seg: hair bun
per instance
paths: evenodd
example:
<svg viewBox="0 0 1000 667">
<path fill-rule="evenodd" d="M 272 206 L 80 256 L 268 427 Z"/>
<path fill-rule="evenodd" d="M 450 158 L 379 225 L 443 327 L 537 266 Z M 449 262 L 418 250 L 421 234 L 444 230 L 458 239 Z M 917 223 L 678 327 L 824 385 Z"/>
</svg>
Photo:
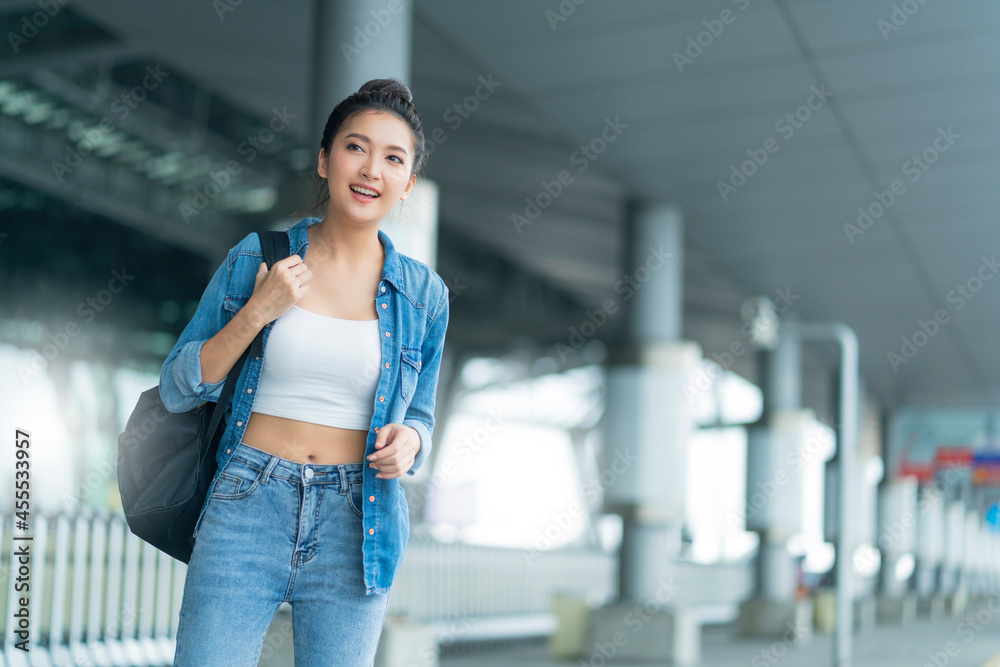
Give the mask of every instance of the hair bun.
<svg viewBox="0 0 1000 667">
<path fill-rule="evenodd" d="M 412 104 L 412 93 L 405 83 L 397 79 L 372 79 L 362 85 L 357 94 L 363 94 L 392 95 L 401 98 L 409 104 Z"/>
</svg>

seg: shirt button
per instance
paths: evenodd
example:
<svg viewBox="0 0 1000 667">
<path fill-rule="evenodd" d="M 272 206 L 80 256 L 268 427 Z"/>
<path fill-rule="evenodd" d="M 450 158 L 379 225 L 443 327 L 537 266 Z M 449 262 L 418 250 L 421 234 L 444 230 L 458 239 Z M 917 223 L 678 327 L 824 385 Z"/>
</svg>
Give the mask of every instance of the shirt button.
<svg viewBox="0 0 1000 667">
<path fill-rule="evenodd" d="M 387 361 L 385 364 L 386 369 L 387 368 L 389 367 L 389 363 Z"/>
<path fill-rule="evenodd" d="M 371 502 L 374 502 L 374 498 L 375 499 L 373 495 L 372 495 L 368 497 Z"/>
<path fill-rule="evenodd" d="M 229 453 L 231 453 L 231 449 L 229 448 L 227 448 L 226 451 L 227 455 Z"/>
<path fill-rule="evenodd" d="M 373 534 L 374 533 L 374 529 L 369 528 L 371 529 L 369 529 L 369 534 Z"/>
<path fill-rule="evenodd" d="M 256 361 L 257 360 L 260 360 L 261 357 L 259 356 L 255 356 Z"/>
<path fill-rule="evenodd" d="M 248 388 L 247 391 L 248 395 L 250 392 L 251 394 L 253 390 L 252 388 Z"/>
<path fill-rule="evenodd" d="M 383 303 L 381 305 L 383 309 L 387 308 L 387 304 Z"/>
<path fill-rule="evenodd" d="M 381 292 L 384 292 L 385 291 L 385 287 L 383 284 L 381 287 Z"/>
<path fill-rule="evenodd" d="M 239 428 L 240 425 L 241 427 L 243 423 L 242 420 L 238 420 L 236 424 Z"/>
<path fill-rule="evenodd" d="M 311 479 L 314 475 L 314 471 L 310 468 L 306 468 L 304 472 L 306 478 L 310 478 Z"/>
<path fill-rule="evenodd" d="M 388 338 L 390 335 L 391 334 L 387 331 L 386 330 L 385 334 Z"/>
<path fill-rule="evenodd" d="M 373 462 L 370 462 L 369 464 L 370 468 L 374 468 L 375 467 Z"/>
<path fill-rule="evenodd" d="M 379 398 L 380 402 L 384 402 L 384 396 L 380 396 Z"/>
<path fill-rule="evenodd" d="M 375 432 L 378 432 L 379 428 L 380 427 L 375 427 Z"/>
</svg>

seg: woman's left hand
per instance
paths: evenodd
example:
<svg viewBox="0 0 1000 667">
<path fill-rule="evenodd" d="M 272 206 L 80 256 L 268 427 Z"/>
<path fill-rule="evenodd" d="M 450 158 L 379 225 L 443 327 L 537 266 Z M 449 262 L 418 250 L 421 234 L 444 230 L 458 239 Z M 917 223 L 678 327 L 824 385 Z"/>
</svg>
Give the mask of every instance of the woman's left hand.
<svg viewBox="0 0 1000 667">
<path fill-rule="evenodd" d="M 375 447 L 377 451 L 366 458 L 370 466 L 374 463 L 374 468 L 379 471 L 375 476 L 381 479 L 388 479 L 398 477 L 402 475 L 411 468 L 420 447 L 420 438 L 418 432 L 412 427 L 395 423 L 388 423 L 379 429 Z"/>
</svg>

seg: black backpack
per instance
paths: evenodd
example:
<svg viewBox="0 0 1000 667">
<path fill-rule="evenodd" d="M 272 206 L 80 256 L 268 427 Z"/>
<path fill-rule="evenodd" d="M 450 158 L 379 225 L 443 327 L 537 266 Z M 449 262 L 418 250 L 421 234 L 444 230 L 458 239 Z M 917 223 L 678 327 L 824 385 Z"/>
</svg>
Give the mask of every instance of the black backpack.
<svg viewBox="0 0 1000 667">
<path fill-rule="evenodd" d="M 185 413 L 168 412 L 161 401 L 158 384 L 142 393 L 118 441 L 117 478 L 124 513 L 131 532 L 160 550 L 185 563 L 189 563 L 194 544 L 193 530 L 206 500 L 208 488 L 217 470 L 216 454 L 226 426 L 221 419 L 228 408 L 242 369 L 249 354 L 263 355 L 263 327 L 251 344 L 242 354 L 229 373 L 213 410 L 210 400 Z M 257 231 L 268 270 L 275 262 L 289 256 L 289 237 L 286 231 Z"/>
</svg>

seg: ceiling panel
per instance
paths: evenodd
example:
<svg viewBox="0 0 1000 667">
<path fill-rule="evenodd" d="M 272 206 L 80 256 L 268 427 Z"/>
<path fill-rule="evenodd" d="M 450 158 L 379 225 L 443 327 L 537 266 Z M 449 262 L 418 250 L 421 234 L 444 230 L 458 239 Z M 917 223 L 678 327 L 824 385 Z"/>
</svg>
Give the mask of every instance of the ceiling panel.
<svg viewBox="0 0 1000 667">
<path fill-rule="evenodd" d="M 621 243 L 625 199 L 671 201 L 684 212 L 687 243 L 699 258 L 697 295 L 706 300 L 711 263 L 745 293 L 766 293 L 789 286 L 802 296 L 796 307 L 807 317 L 845 320 L 859 332 L 865 376 L 881 402 L 996 403 L 989 377 L 1000 373 L 997 345 L 1000 280 L 987 286 L 913 361 L 894 372 L 885 357 L 956 285 L 974 272 L 982 255 L 1000 250 L 996 211 L 1000 209 L 1000 127 L 994 121 L 1000 108 L 1000 5 L 980 2 L 928 2 L 885 40 L 877 21 L 889 18 L 896 0 L 798 0 L 788 3 L 794 23 L 788 26 L 777 0 L 753 0 L 744 12 L 731 0 L 696 2 L 681 0 L 587 0 L 553 28 L 545 13 L 559 3 L 421 0 L 416 4 L 412 87 L 427 128 L 448 128 L 449 141 L 435 148 L 431 171 L 441 184 L 441 218 L 553 283 L 576 291 L 583 302 L 599 298 L 608 281 L 623 273 Z M 223 22 L 202 2 L 129 3 L 124 0 L 78 0 L 86 12 L 134 40 L 147 40 L 167 62 L 197 74 L 253 109 L 268 112 L 273 105 L 305 108 L 308 99 L 309 3 L 244 3 Z M 510 218 L 559 169 L 570 168 L 572 151 L 599 135 L 606 118 L 618 116 L 630 125 L 525 235 L 513 233 Z M 963 136 L 863 235 L 850 244 L 843 229 L 873 197 L 872 173 L 885 186 L 902 175 L 905 160 L 933 143 L 937 128 L 950 126 Z M 715 184 L 776 130 L 775 122 L 798 107 L 823 80 L 835 95 L 726 202 Z M 450 130 L 443 113 L 473 90 L 478 76 L 493 75 L 503 85 L 466 124 Z M 681 72 L 672 56 L 724 9 L 734 10 L 734 20 Z M 688 304 L 701 309 L 732 308 L 732 289 L 714 303 Z"/>
</svg>

